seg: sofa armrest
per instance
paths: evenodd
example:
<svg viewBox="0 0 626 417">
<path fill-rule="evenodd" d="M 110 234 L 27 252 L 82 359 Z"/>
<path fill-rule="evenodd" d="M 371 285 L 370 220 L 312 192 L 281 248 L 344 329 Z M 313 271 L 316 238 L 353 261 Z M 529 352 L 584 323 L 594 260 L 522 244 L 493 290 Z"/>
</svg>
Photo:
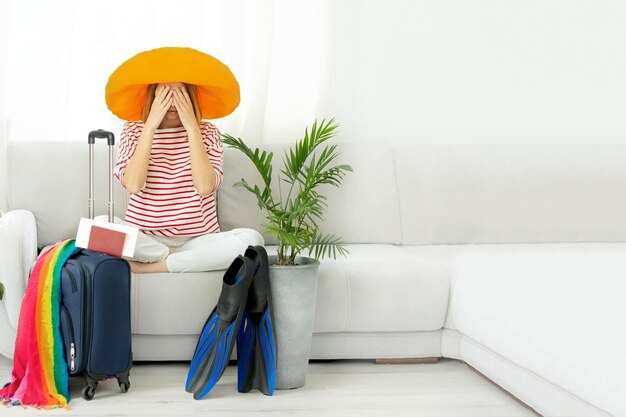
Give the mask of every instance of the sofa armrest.
<svg viewBox="0 0 626 417">
<path fill-rule="evenodd" d="M 3 295 L 0 301 L 0 354 L 7 357 L 12 358 L 21 304 L 31 269 L 37 257 L 37 243 L 36 222 L 33 214 L 27 210 L 13 210 L 0 217 L 0 281 L 4 289 Z"/>
</svg>

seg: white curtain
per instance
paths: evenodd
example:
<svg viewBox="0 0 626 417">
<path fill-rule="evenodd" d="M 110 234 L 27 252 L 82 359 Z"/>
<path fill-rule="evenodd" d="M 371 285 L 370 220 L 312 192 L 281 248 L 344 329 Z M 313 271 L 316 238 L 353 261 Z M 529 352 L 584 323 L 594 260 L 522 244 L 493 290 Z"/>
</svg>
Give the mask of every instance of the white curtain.
<svg viewBox="0 0 626 417">
<path fill-rule="evenodd" d="M 230 66 L 241 84 L 242 104 L 233 114 L 217 122 L 220 128 L 251 142 L 294 141 L 314 118 L 336 116 L 341 126 L 341 140 L 447 142 L 623 142 L 626 135 L 623 119 L 626 112 L 626 24 L 626 4 L 620 0 L 593 1 L 535 0 L 519 2 L 448 0 L 441 2 L 422 0 L 250 0 L 0 0 L 0 86 L 8 132 L 10 140 L 58 139 L 82 140 L 92 128 L 120 129 L 122 122 L 109 112 L 104 103 L 104 86 L 112 70 L 139 51 L 164 46 L 188 45 L 214 55 Z"/>
<path fill-rule="evenodd" d="M 3 17 L 8 20 L 8 51 L 2 55 L 6 73 L 6 116 L 9 126 L 9 140 L 83 140 L 91 129 L 103 128 L 119 132 L 122 122 L 107 109 L 104 98 L 104 88 L 109 76 L 122 62 L 141 51 L 164 46 L 189 46 L 213 55 L 228 65 L 240 82 L 242 99 L 240 107 L 231 116 L 215 122 L 219 127 L 253 142 L 290 140 L 290 135 L 297 134 L 320 112 L 320 103 L 326 103 L 324 68 L 332 52 L 328 47 L 331 9 L 328 1 L 246 0 L 229 1 L 113 0 L 98 2 L 75 0 L 3 0 Z"/>
</svg>

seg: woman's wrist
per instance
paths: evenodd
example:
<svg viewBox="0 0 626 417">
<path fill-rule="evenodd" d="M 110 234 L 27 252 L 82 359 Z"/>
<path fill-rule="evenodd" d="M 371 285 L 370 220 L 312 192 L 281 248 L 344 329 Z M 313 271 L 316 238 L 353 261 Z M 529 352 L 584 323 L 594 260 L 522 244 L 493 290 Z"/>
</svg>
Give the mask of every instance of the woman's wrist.
<svg viewBox="0 0 626 417">
<path fill-rule="evenodd" d="M 190 129 L 189 129 L 187 133 L 188 133 L 188 139 L 190 142 L 193 141 L 198 141 L 202 142 L 202 135 L 199 127 L 194 127 Z"/>
<path fill-rule="evenodd" d="M 152 137 L 154 135 L 157 128 L 151 125 L 144 124 L 143 131 L 144 131 Z"/>
</svg>

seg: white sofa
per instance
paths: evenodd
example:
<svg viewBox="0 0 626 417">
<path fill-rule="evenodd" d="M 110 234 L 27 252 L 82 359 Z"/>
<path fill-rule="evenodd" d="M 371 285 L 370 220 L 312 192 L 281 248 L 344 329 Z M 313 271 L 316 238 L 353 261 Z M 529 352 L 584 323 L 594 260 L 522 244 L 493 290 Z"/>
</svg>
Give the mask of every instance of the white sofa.
<svg viewBox="0 0 626 417">
<path fill-rule="evenodd" d="M 626 311 L 623 300 L 626 296 L 626 145 L 431 145 L 340 142 L 338 162 L 350 163 L 353 168 L 340 188 L 327 187 L 329 209 L 322 230 L 340 235 L 348 242 L 349 256 L 321 260 L 312 350 L 312 359 L 353 358 L 421 358 L 444 357 L 462 359 L 545 416 L 626 416 Z M 0 353 L 11 358 L 21 296 L 35 252 L 34 230 L 38 247 L 75 235 L 78 218 L 87 214 L 87 145 L 82 143 L 8 143 L 8 226 L 0 235 L 0 257 L 6 294 L 0 305 Z M 216 302 L 223 270 L 204 273 L 133 275 L 133 351 L 137 360 L 189 360 L 202 324 Z M 231 185 L 241 178 L 259 178 L 249 161 L 233 149 L 226 148 L 224 164 L 225 178 L 217 193 L 220 228 L 251 227 L 263 232 L 261 225 L 265 220 L 252 195 Z M 97 214 L 106 213 L 106 151 L 98 148 Z M 274 172 L 278 174 L 285 144 L 263 145 L 274 152 Z M 123 216 L 128 197 L 117 184 L 116 216 Z M 275 253 L 273 236 L 264 234 L 269 253 Z"/>
</svg>

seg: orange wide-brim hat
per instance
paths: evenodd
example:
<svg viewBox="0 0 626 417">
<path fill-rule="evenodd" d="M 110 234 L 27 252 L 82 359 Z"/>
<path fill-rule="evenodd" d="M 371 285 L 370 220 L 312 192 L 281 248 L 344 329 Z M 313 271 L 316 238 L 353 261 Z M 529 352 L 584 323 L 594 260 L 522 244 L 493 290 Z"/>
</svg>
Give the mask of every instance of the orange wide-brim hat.
<svg viewBox="0 0 626 417">
<path fill-rule="evenodd" d="M 141 121 L 149 83 L 181 82 L 197 85 L 197 97 L 202 119 L 214 119 L 223 117 L 233 112 L 240 103 L 240 95 L 239 84 L 228 66 L 212 56 L 189 47 L 163 47 L 139 53 L 121 64 L 110 76 L 105 89 L 106 106 L 119 118 L 129 121 Z"/>
</svg>

